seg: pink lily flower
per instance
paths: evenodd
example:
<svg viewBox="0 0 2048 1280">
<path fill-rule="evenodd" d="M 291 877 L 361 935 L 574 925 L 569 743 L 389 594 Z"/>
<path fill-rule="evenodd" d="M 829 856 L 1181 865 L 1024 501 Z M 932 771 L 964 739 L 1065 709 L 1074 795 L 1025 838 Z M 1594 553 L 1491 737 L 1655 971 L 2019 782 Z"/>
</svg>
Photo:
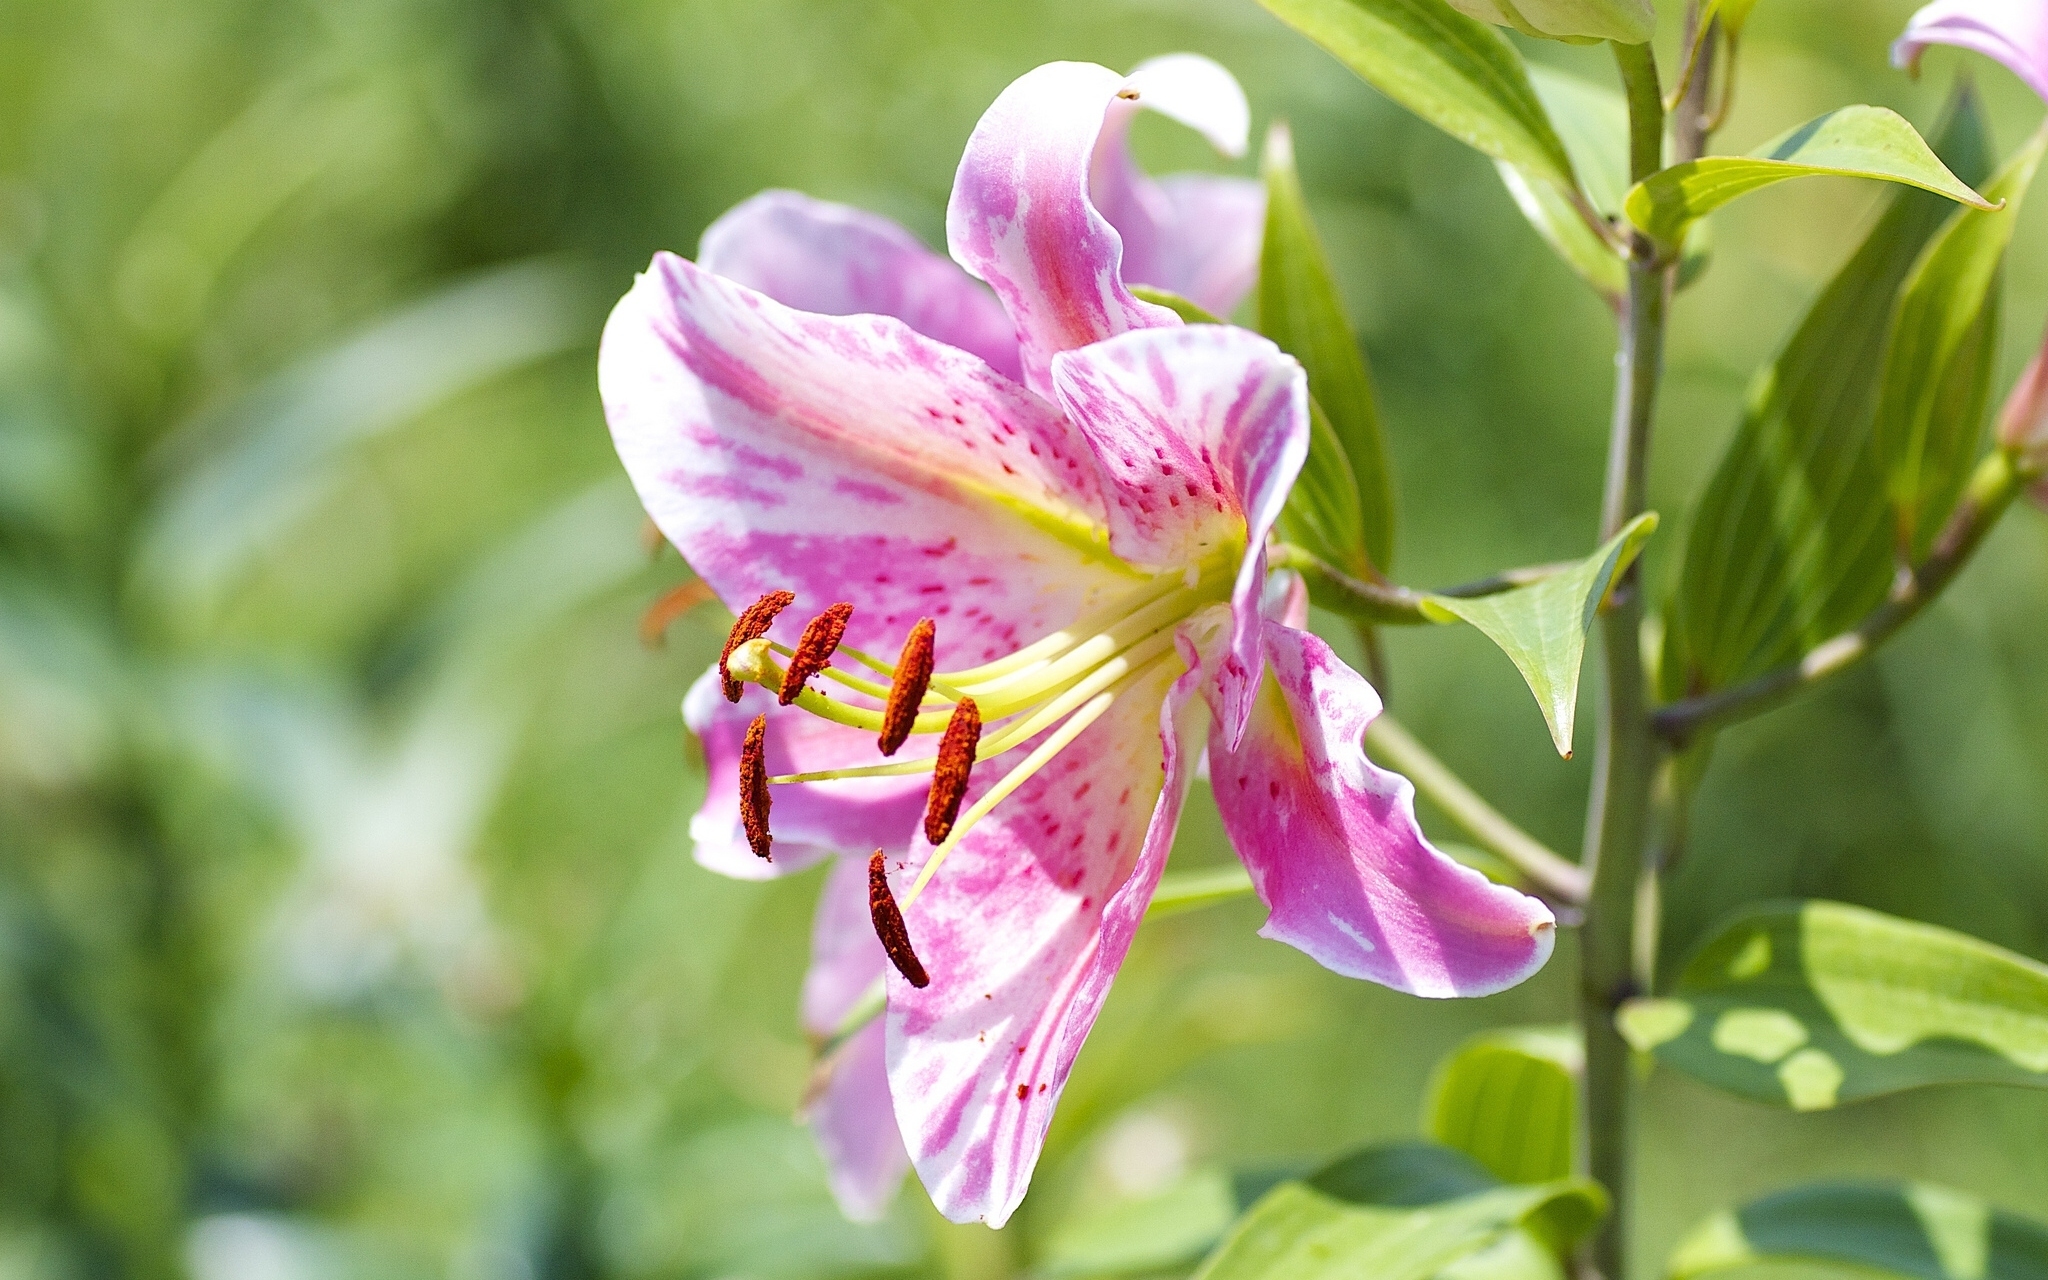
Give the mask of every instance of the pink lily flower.
<svg viewBox="0 0 2048 1280">
<path fill-rule="evenodd" d="M 660 254 L 612 314 L 599 359 L 601 388 L 616 447 L 650 515 L 724 601 L 747 609 L 726 660 L 693 689 L 685 708 L 711 762 L 707 799 L 693 826 L 700 862 L 739 875 L 782 874 L 836 851 L 854 853 L 829 875 L 804 1002 L 806 1027 L 823 1035 L 885 974 L 887 1016 L 849 1040 L 811 1118 L 844 1207 L 879 1213 L 907 1158 L 946 1217 L 1002 1226 L 1024 1195 L 1061 1089 L 1155 888 L 1205 744 L 1223 822 L 1271 914 L 1262 930 L 1338 972 L 1433 997 L 1487 994 L 1520 982 L 1548 959 L 1555 929 L 1547 907 L 1451 861 L 1416 826 L 1410 783 L 1369 763 L 1360 744 L 1380 700 L 1321 640 L 1285 621 L 1288 593 L 1268 585 L 1267 538 L 1308 451 L 1307 385 L 1299 365 L 1262 337 L 1225 326 L 1190 326 L 1129 292 L 1137 270 L 1222 312 L 1249 286 L 1258 235 L 1218 229 L 1257 208 L 1253 192 L 1205 183 L 1151 184 L 1123 156 L 1129 112 L 1150 104 L 1234 146 L 1244 137 L 1243 96 L 1215 64 L 1184 57 L 1151 62 L 1129 77 L 1086 63 L 1040 66 L 1002 93 L 968 140 L 947 214 L 951 255 L 995 296 L 882 221 L 780 194 L 756 198 L 707 233 L 702 263 Z M 785 591 L 806 607 L 778 617 Z"/>
<path fill-rule="evenodd" d="M 1926 45 L 1936 43 L 1952 45 L 1992 57 L 2007 66 L 2043 98 L 2048 100 L 2048 7 L 2039 0 L 1935 0 L 1915 13 L 1891 51 L 1895 66 L 1915 70 Z"/>
</svg>

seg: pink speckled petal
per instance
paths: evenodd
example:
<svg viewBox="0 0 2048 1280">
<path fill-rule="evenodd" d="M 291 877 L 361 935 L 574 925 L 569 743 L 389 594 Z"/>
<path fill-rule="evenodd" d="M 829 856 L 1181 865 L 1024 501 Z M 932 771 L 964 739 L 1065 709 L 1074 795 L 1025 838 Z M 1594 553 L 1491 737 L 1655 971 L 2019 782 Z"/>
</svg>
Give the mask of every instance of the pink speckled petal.
<svg viewBox="0 0 2048 1280">
<path fill-rule="evenodd" d="M 1090 165 L 1109 110 L 1125 90 L 1125 77 L 1098 65 L 1062 62 L 1040 66 L 1012 83 L 987 110 L 970 137 L 957 172 L 947 214 L 948 247 L 956 262 L 991 285 L 1016 326 L 1027 386 L 1049 396 L 1049 362 L 1054 354 L 1135 329 L 1180 324 L 1170 310 L 1137 301 L 1126 288 L 1121 270 L 1124 244 L 1090 199 Z"/>
<path fill-rule="evenodd" d="M 909 932 L 932 981 L 923 991 L 889 973 L 889 1072 L 898 1120 L 915 1166 L 935 1205 L 950 1219 L 1001 1226 L 1023 1198 L 1061 1090 L 1158 880 L 1180 812 L 1208 716 L 1177 663 L 1168 660 L 1134 682 L 1105 715 L 966 836 L 906 915 Z M 991 784 L 1021 750 L 976 768 L 977 791 Z M 904 885 L 927 850 L 920 846 L 895 877 Z"/>
<path fill-rule="evenodd" d="M 777 622 L 775 637 L 791 642 L 811 614 L 839 599 L 855 606 L 846 642 L 891 656 L 920 615 L 935 617 L 940 665 L 964 666 L 1001 656 L 1075 618 L 1136 578 L 1107 551 L 1093 454 L 1084 439 L 1046 404 L 974 357 L 920 336 L 894 317 L 829 317 L 797 312 L 671 255 L 662 254 L 613 311 L 600 350 L 600 385 L 616 448 L 650 516 L 728 606 L 741 607 L 766 591 L 788 588 L 798 600 Z"/>
<path fill-rule="evenodd" d="M 1264 186 L 1248 179 L 1189 174 L 1153 181 L 1132 162 L 1125 139 L 1137 108 L 1154 109 L 1203 133 L 1220 152 L 1236 158 L 1244 153 L 1249 123 L 1248 106 L 1236 80 L 1220 65 L 1196 54 L 1176 54 L 1150 60 L 1133 71 L 1126 84 L 1137 100 L 1120 99 L 1109 109 L 1091 164 L 1091 192 L 1096 206 L 1119 234 L 1123 242 L 1122 278 L 1129 283 L 1149 285 L 1182 295 L 1215 314 L 1228 316 L 1256 280 L 1264 220 Z"/>
<path fill-rule="evenodd" d="M 766 295 L 796 310 L 828 315 L 877 314 L 897 317 L 925 336 L 978 356 L 1009 379 L 1021 380 L 1017 341 L 1009 319 L 993 295 L 948 258 L 928 249 L 900 225 L 879 215 L 785 190 L 768 190 L 748 199 L 723 215 L 703 233 L 697 265 Z"/>
<path fill-rule="evenodd" d="M 773 695 L 750 685 L 737 705 L 724 700 L 715 666 L 693 684 L 684 702 L 685 722 L 702 742 L 706 772 L 706 797 L 689 824 L 696 860 L 707 869 L 739 879 L 768 879 L 801 871 L 835 851 L 864 856 L 876 847 L 901 848 L 921 822 L 928 777 L 861 779 L 774 787 L 772 793 L 773 862 L 758 859 L 747 845 L 739 815 L 738 759 L 746 729 L 756 715 L 768 714 L 767 766 L 771 775 L 873 764 L 878 758 L 874 733 L 836 725 L 794 708 L 779 708 Z"/>
<path fill-rule="evenodd" d="M 1105 483 L 1111 546 L 1132 563 L 1163 567 L 1193 564 L 1217 552 L 1246 547 L 1233 592 L 1234 627 L 1231 650 L 1210 686 L 1219 698 L 1215 710 L 1227 742 L 1239 739 L 1261 676 L 1259 599 L 1265 578 L 1265 541 L 1306 458 L 1309 435 L 1306 378 L 1299 364 L 1268 340 L 1229 326 L 1200 325 L 1132 333 L 1055 357 L 1053 372 L 1059 401 L 1093 446 Z"/>
<path fill-rule="evenodd" d="M 1314 635 L 1270 623 L 1265 626 L 1265 656 L 1272 668 L 1243 741 L 1232 751 L 1214 734 L 1210 744 L 1213 789 L 1224 824 L 1271 913 L 1261 935 L 1295 946 L 1332 971 L 1426 997 L 1478 996 L 1514 986 L 1542 967 L 1554 946 L 1554 917 L 1542 903 L 1458 864 L 1428 844 L 1413 815 L 1413 784 L 1372 764 L 1362 750 L 1363 733 L 1383 709 L 1377 693 Z"/>
<path fill-rule="evenodd" d="M 1926 45 L 1937 43 L 1951 45 L 1989 56 L 2006 65 L 2044 99 L 2048 99 L 2048 4 L 2040 0 L 1936 0 L 1915 13 L 1891 52 L 1896 66 L 1915 68 Z"/>
<path fill-rule="evenodd" d="M 828 1182 L 844 1214 L 854 1221 L 876 1221 L 884 1216 L 911 1164 L 896 1124 L 888 1087 L 884 1023 L 878 1018 L 841 1047 L 822 1091 L 812 1099 L 804 1115 L 826 1165 Z M 803 992 L 803 1025 L 815 1037 L 829 1036 L 888 965 L 870 920 L 865 857 L 838 859 L 827 875 L 814 920 L 812 957 Z"/>
</svg>

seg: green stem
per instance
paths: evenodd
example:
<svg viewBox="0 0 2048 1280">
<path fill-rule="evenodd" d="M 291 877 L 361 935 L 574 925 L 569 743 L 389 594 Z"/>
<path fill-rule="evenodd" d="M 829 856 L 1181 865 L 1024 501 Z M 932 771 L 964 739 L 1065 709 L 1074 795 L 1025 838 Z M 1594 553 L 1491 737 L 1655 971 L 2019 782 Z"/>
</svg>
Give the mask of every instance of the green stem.
<svg viewBox="0 0 2048 1280">
<path fill-rule="evenodd" d="M 1634 991 L 1634 944 L 1638 889 L 1650 827 L 1650 804 L 1659 748 L 1649 728 L 1647 688 L 1641 653 L 1642 606 L 1637 569 L 1632 568 L 1600 620 L 1604 658 L 1599 700 L 1599 728 L 1583 865 L 1593 878 L 1581 939 L 1581 1017 L 1586 1050 L 1585 1111 L 1590 1174 L 1607 1189 L 1613 1207 L 1590 1247 L 1592 1264 L 1608 1280 L 1624 1280 L 1631 1218 L 1632 1088 L 1629 1051 L 1614 1026 L 1614 1012 Z M 1622 309 L 1617 377 L 1601 536 L 1611 538 L 1645 509 L 1647 463 L 1662 361 L 1672 271 L 1639 234 L 1631 239 L 1628 295 Z M 1631 179 L 1641 181 L 1662 166 L 1664 113 L 1653 53 L 1648 45 L 1614 45 L 1631 113 Z"/>
<path fill-rule="evenodd" d="M 1589 881 L 1581 868 L 1549 849 L 1493 808 L 1420 743 L 1390 715 L 1382 714 L 1367 730 L 1365 741 L 1372 755 L 1412 780 L 1417 788 L 1477 843 L 1511 863 L 1545 896 L 1573 905 L 1586 901 Z"/>
<path fill-rule="evenodd" d="M 1439 624 L 1442 620 L 1424 613 L 1422 603 L 1430 595 L 1467 598 L 1496 595 L 1535 583 L 1577 566 L 1574 561 L 1514 568 L 1474 581 L 1427 592 L 1361 578 L 1346 573 L 1302 547 L 1284 543 L 1274 546 L 1268 556 L 1271 569 L 1292 569 L 1302 575 L 1313 603 L 1339 615 L 1362 623 L 1388 625 Z"/>
<path fill-rule="evenodd" d="M 1683 747 L 1699 735 L 1767 711 L 1867 657 L 1911 621 L 1946 588 L 2030 480 L 2007 453 L 1999 450 L 1986 458 L 1973 475 L 1962 501 L 1925 559 L 1904 576 L 1890 598 L 1855 627 L 1817 645 L 1800 660 L 1733 687 L 1673 703 L 1656 712 L 1653 721 L 1656 732 L 1673 745 Z"/>
</svg>

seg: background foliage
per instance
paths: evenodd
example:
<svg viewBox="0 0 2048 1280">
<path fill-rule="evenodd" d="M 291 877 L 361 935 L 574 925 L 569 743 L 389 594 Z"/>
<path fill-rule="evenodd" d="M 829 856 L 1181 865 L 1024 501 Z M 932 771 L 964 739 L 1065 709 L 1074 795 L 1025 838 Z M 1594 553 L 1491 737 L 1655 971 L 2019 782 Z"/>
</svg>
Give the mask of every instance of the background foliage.
<svg viewBox="0 0 2048 1280">
<path fill-rule="evenodd" d="M 1564 966 L 1488 1003 L 1437 1006 L 1335 978 L 1253 934 L 1259 910 L 1244 903 L 1149 925 L 1075 1074 L 1030 1202 L 1004 1234 L 942 1225 L 912 1190 L 878 1227 L 843 1223 L 793 1111 L 808 1062 L 793 1012 L 816 880 L 740 886 L 694 868 L 683 829 L 699 783 L 674 706 L 725 627 L 704 609 L 650 651 L 635 636 L 640 609 L 685 573 L 673 556 L 649 561 L 596 405 L 592 357 L 604 309 L 657 246 L 688 250 L 711 217 L 762 186 L 787 185 L 890 212 L 936 244 L 954 160 L 979 110 L 1017 73 L 1056 57 L 1127 65 L 1170 48 L 1209 52 L 1245 79 L 1257 119 L 1290 118 L 1305 184 L 1372 362 L 1401 503 L 1402 578 L 1422 586 L 1584 552 L 1594 530 L 1608 390 L 1609 318 L 1521 221 L 1489 164 L 1394 108 L 1246 0 L 348 0 L 0 0 L 0 1277 L 501 1277 L 1085 1274 L 1110 1263 L 1090 1214 L 1149 1200 L 1166 1236 L 1227 1216 L 1231 1176 L 1306 1167 L 1363 1140 L 1414 1135 L 1431 1063 L 1475 1027 L 1565 1018 Z M 2048 519 L 2005 521 L 1963 582 L 1882 657 L 1807 703 L 1722 735 L 1669 905 L 1662 955 L 1673 964 L 1739 901 L 1824 896 L 1957 928 L 2048 958 Z M 1944 1181 L 2022 1211 L 2048 1207 L 2048 1094 L 1940 1090 L 1788 1119 L 1659 1072 L 1646 1105 L 1643 1263 L 1711 1211 L 1804 1176 L 1891 1175 Z M 1714 269 L 1679 308 L 1652 501 L 1674 524 L 1735 423 L 1748 379 L 1863 231 L 1882 190 L 1834 179 L 1787 186 L 1717 216 Z M 1561 842 L 1579 825 L 1587 765 L 1558 761 L 1519 677 L 1476 631 L 1390 635 L 1393 703 L 1409 726 L 1538 836 Z M 1843 100 L 1886 104 L 1929 129 L 1960 58 L 1937 50 L 1919 86 L 1885 66 L 1904 0 L 1799 0 L 1758 6 L 1724 149 L 1739 152 Z M 2048 312 L 2048 200 L 2025 210 L 2008 276 L 2003 388 Z M 1984 75 L 2000 150 L 2031 130 L 2039 107 L 2013 81 Z M 1197 139 L 1146 120 L 1138 142 L 1156 169 L 1214 164 Z M 1174 857 L 1187 867 L 1229 856 L 1213 821 L 1191 822 Z M 1547 45 L 1528 55 L 1606 79 L 1599 53 Z M 1676 538 L 1662 538 L 1649 571 L 1667 582 Z"/>
</svg>

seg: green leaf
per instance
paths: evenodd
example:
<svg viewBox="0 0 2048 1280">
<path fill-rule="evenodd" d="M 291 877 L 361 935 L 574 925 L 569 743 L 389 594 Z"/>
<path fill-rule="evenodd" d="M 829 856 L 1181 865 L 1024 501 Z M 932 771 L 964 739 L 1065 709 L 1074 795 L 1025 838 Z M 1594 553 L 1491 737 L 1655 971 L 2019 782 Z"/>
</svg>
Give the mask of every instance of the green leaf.
<svg viewBox="0 0 2048 1280">
<path fill-rule="evenodd" d="M 1595 1184 L 1562 1180 L 1535 1186 L 1502 1186 L 1461 1155 L 1425 1144 L 1394 1144 L 1347 1156 L 1306 1180 L 1281 1182 L 1251 1207 L 1196 1275 L 1196 1280 L 1328 1280 L 1370 1275 L 1375 1280 L 1427 1280 L 1444 1275 L 1463 1280 L 1563 1280 L 1560 1256 L 1593 1227 L 1605 1210 L 1605 1198 Z"/>
<path fill-rule="evenodd" d="M 1870 439 L 1884 354 L 1896 297 L 1921 250 L 1953 208 L 1930 193 L 1899 192 L 1864 242 L 1824 289 L 1776 360 L 1757 375 L 1741 424 L 1696 508 L 1666 629 L 1667 649 L 1659 665 L 1661 693 L 1669 700 L 1735 684 L 1790 661 L 1858 620 L 1884 599 L 1894 575 L 1883 479 Z M 1950 164 L 1975 181 L 1990 167 L 1976 96 L 1964 91 L 1953 101 L 1937 143 Z"/>
<path fill-rule="evenodd" d="M 1663 169 L 1631 188 L 1623 206 L 1629 220 L 1663 245 L 1677 245 L 1691 222 L 1745 194 L 1790 178 L 1830 175 L 1873 178 L 1918 187 L 1980 209 L 1994 207 L 1945 166 L 1910 123 L 1885 108 L 1854 106 L 1828 113 L 1779 137 L 1746 157 L 1712 156 Z"/>
<path fill-rule="evenodd" d="M 1590 208 L 1597 213 L 1617 217 L 1627 188 L 1628 121 L 1626 103 L 1619 91 L 1538 65 L 1529 68 L 1532 85 L 1562 141 Z M 1593 228 L 1570 190 L 1542 172 L 1526 170 L 1503 161 L 1497 163 L 1500 176 L 1519 209 L 1566 264 L 1603 295 L 1617 299 L 1626 287 L 1626 265 L 1618 241 Z"/>
<path fill-rule="evenodd" d="M 1903 287 L 1889 345 L 1874 428 L 1874 448 L 1888 472 L 1888 486 L 1900 548 L 1918 561 L 1951 511 L 1977 458 L 1997 357 L 1999 322 L 1998 278 L 2022 202 L 2048 143 L 2046 129 L 2014 156 L 1986 189 L 1986 195 L 2006 205 L 2001 211 L 1958 210 L 1927 246 Z"/>
<path fill-rule="evenodd" d="M 1261 164 L 1268 201 L 1257 298 L 1258 329 L 1303 363 L 1322 420 L 1314 424 L 1317 435 L 1330 435 L 1339 447 L 1333 457 L 1326 443 L 1320 452 L 1313 446 L 1297 491 L 1313 541 L 1290 537 L 1348 572 L 1360 574 L 1391 569 L 1395 531 L 1392 481 L 1369 372 L 1341 303 L 1324 248 L 1310 218 L 1295 167 L 1290 132 L 1278 122 L 1268 132 Z"/>
<path fill-rule="evenodd" d="M 1310 448 L 1301 473 L 1289 495 L 1278 525 L 1279 536 L 1350 572 L 1368 577 L 1374 570 L 1366 535 L 1372 527 L 1361 516 L 1361 494 L 1344 444 L 1312 391 L 1310 399 Z M 1219 324 L 1226 323 L 1180 295 L 1147 286 L 1130 287 L 1139 300 L 1170 308 L 1191 324 Z M 1384 553 L 1391 554 L 1391 491 L 1379 508 L 1386 513 Z M 1379 446 L 1377 418 L 1370 419 L 1371 446 Z M 1383 453 L 1379 463 L 1383 486 L 1387 482 Z M 1366 406 L 1371 413 L 1369 385 Z M 1363 379 L 1363 357 L 1358 357 Z"/>
<path fill-rule="evenodd" d="M 1217 1168 L 1195 1170 L 1156 1195 L 1101 1204 L 1089 1200 L 1052 1230 L 1033 1273 L 1047 1278 L 1156 1271 L 1189 1265 L 1218 1240 L 1238 1212 L 1229 1177 Z"/>
<path fill-rule="evenodd" d="M 1960 933 L 1834 902 L 1770 903 L 1741 914 L 1694 955 L 1668 997 L 1626 1005 L 1618 1026 L 1634 1046 L 1702 1081 L 1752 1100 L 1814 1111 L 1882 1094 L 1937 1084 L 1998 1083 L 2048 1088 L 2048 967 Z"/>
<path fill-rule="evenodd" d="M 1522 674 L 1542 710 L 1558 752 L 1567 758 L 1571 757 L 1579 678 L 1587 635 L 1614 582 L 1626 571 L 1658 524 L 1655 513 L 1638 517 L 1594 554 L 1567 571 L 1503 594 L 1472 598 L 1431 595 L 1422 602 L 1424 611 L 1441 621 L 1462 620 L 1480 629 L 1508 655 Z"/>
<path fill-rule="evenodd" d="M 1760 1280 L 1767 1275 L 1783 1276 L 1786 1262 L 1820 1266 L 1825 1274 L 1869 1277 L 1872 1272 L 1917 1280 L 2038 1280 L 2048 1273 L 2048 1226 L 1995 1208 L 1974 1195 L 1930 1183 L 1820 1183 L 1783 1191 L 1708 1218 L 1686 1236 L 1672 1254 L 1667 1270 L 1669 1280 L 1711 1276 L 1719 1280 Z"/>
<path fill-rule="evenodd" d="M 1441 0 L 1259 0 L 1277 17 L 1302 32 L 1395 102 L 1483 154 L 1569 188 L 1573 182 L 1570 160 L 1532 87 L 1521 55 L 1497 29 L 1457 12 Z"/>
<path fill-rule="evenodd" d="M 1518 1184 L 1544 1183 L 1566 1178 L 1572 1171 L 1577 1087 L 1575 1078 L 1584 1063 L 1580 1039 L 1566 1029 L 1532 1028 L 1483 1033 L 1468 1040 L 1439 1064 L 1424 1107 L 1424 1132 L 1436 1141 L 1471 1156 L 1502 1182 Z"/>
</svg>

